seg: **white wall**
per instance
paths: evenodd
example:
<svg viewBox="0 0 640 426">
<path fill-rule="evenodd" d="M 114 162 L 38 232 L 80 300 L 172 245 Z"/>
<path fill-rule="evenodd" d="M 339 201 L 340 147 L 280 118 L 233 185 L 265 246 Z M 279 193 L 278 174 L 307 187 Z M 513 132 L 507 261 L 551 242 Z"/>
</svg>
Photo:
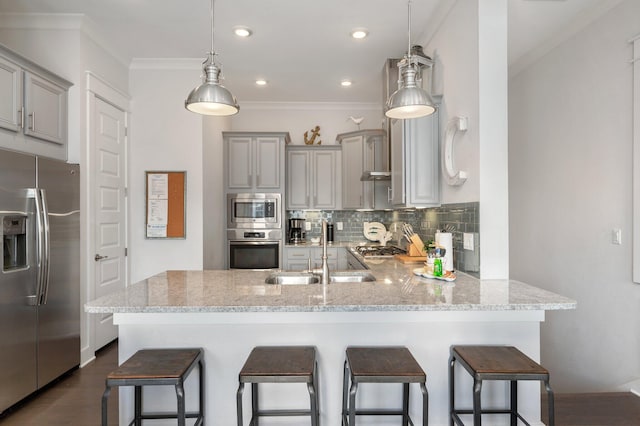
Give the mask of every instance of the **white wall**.
<svg viewBox="0 0 640 426">
<path fill-rule="evenodd" d="M 425 49 L 436 61 L 433 92 L 444 96 L 440 113 L 442 141 L 444 130 L 450 119 L 457 116 L 469 117 L 469 130 L 457 135 L 454 141 L 454 160 L 456 168 L 467 172 L 469 177 L 462 186 L 455 187 L 442 183 L 442 204 L 480 201 L 480 235 L 481 279 L 503 279 L 509 277 L 508 262 L 508 214 L 507 105 L 507 0 L 480 0 L 476 2 L 456 2 L 432 38 L 425 42 Z"/>
<path fill-rule="evenodd" d="M 558 392 L 586 392 L 615 390 L 640 377 L 640 286 L 632 283 L 631 269 L 632 183 L 632 68 L 629 62 L 633 51 L 627 40 L 640 32 L 640 1 L 627 0 L 509 81 L 509 156 L 511 277 L 577 299 L 577 311 L 550 311 L 542 328 L 542 362 L 551 372 L 552 384 Z M 611 245 L 612 228 L 622 228 L 622 245 Z"/>
<path fill-rule="evenodd" d="M 132 65 L 130 75 L 130 93 L 132 97 L 132 122 L 130 134 L 129 181 L 130 247 L 131 282 L 135 282 L 165 270 L 176 269 L 202 269 L 203 213 L 202 187 L 203 181 L 203 131 L 202 116 L 188 111 L 184 108 L 184 101 L 190 90 L 198 84 L 200 71 L 197 67 L 192 68 L 166 61 L 154 68 L 145 64 L 141 66 Z M 186 171 L 186 239 L 145 239 L 145 170 Z"/>
</svg>

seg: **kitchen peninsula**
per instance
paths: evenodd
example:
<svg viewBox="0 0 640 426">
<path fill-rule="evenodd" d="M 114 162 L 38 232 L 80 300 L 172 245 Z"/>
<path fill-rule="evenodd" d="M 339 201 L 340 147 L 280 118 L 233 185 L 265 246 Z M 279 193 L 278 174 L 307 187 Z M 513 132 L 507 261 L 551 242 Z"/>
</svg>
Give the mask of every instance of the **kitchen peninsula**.
<svg viewBox="0 0 640 426">
<path fill-rule="evenodd" d="M 119 358 L 121 362 L 143 347 L 205 347 L 207 368 L 206 379 L 207 424 L 217 426 L 236 424 L 235 395 L 238 373 L 252 347 L 259 345 L 316 345 L 319 356 L 321 425 L 340 425 L 344 352 L 346 346 L 369 345 L 404 345 L 410 349 L 427 374 L 431 425 L 448 425 L 448 349 L 451 344 L 512 344 L 536 360 L 540 358 L 540 326 L 547 310 L 576 309 L 575 301 L 517 281 L 501 280 L 479 280 L 461 273 L 453 283 L 423 278 L 413 274 L 414 265 L 404 265 L 392 259 L 363 260 L 376 278 L 374 282 L 296 285 L 264 284 L 269 272 L 232 270 L 188 271 L 167 271 L 132 285 L 119 293 L 90 302 L 84 308 L 91 313 L 114 313 L 114 321 L 119 327 Z M 306 388 L 295 385 L 272 386 L 267 392 L 261 392 L 261 404 L 299 407 L 309 403 Z M 400 403 L 401 388 L 389 384 L 361 388 L 362 405 L 394 406 Z M 521 383 L 519 395 L 521 412 L 535 424 L 541 412 L 538 383 Z M 148 389 L 146 402 L 149 409 L 166 410 L 175 405 L 175 395 L 168 389 Z M 506 399 L 507 386 L 499 382 L 486 384 L 483 392 L 489 404 L 498 404 Z M 123 388 L 120 394 L 121 425 L 132 413 L 132 394 Z M 462 399 L 471 403 L 471 379 L 461 374 L 457 389 Z M 411 393 L 411 411 L 415 421 L 421 422 L 418 388 Z M 187 408 L 193 407 L 196 382 L 187 382 Z M 301 424 L 301 418 L 277 419 L 277 424 Z M 396 417 L 380 417 L 378 425 L 397 424 Z M 260 424 L 275 424 L 266 418 Z"/>
</svg>

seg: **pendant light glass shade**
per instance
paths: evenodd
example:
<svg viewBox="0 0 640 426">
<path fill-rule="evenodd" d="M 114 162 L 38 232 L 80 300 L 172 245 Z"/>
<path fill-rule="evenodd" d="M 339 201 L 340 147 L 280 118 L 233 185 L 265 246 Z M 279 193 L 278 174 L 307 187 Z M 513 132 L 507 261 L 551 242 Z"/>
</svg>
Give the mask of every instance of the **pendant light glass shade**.
<svg viewBox="0 0 640 426">
<path fill-rule="evenodd" d="M 193 112 L 205 115 L 226 116 L 233 115 L 239 112 L 239 106 L 236 99 L 227 88 L 220 84 L 220 77 L 221 69 L 215 62 L 214 41 L 214 0 L 211 0 L 211 49 L 206 60 L 203 64 L 203 83 L 191 91 L 185 101 L 185 108 Z"/>
<path fill-rule="evenodd" d="M 415 67 L 420 66 L 414 63 L 413 62 L 401 69 L 402 79 L 401 87 L 390 96 L 387 102 L 387 110 L 385 114 L 387 117 L 395 119 L 405 119 L 416 118 L 429 115 L 436 111 L 435 105 L 429 94 L 424 90 L 417 86 L 416 81 L 416 77 L 417 71 Z"/>
<path fill-rule="evenodd" d="M 430 96 L 427 92 L 416 84 L 420 79 L 420 65 L 411 50 L 411 0 L 408 0 L 408 48 L 407 53 L 402 61 L 398 64 L 400 76 L 398 83 L 398 89 L 391 95 L 387 101 L 385 115 L 390 118 L 397 119 L 408 119 L 421 117 L 429 115 L 435 112 L 436 108 L 434 103 Z"/>
</svg>

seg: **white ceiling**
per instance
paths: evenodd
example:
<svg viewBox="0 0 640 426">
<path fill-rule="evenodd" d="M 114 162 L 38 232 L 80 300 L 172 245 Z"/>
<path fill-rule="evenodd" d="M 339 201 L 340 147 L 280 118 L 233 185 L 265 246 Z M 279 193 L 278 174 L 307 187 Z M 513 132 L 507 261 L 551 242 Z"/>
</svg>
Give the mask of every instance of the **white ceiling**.
<svg viewBox="0 0 640 426">
<path fill-rule="evenodd" d="M 402 57 L 407 47 L 407 1 L 401 0 L 215 0 L 215 47 L 225 75 L 224 83 L 241 101 L 371 102 L 381 102 L 381 75 L 384 59 L 391 57 Z M 125 63 L 138 58 L 204 58 L 210 47 L 210 0 L 0 0 L 0 13 L 39 13 L 84 14 L 92 21 L 96 29 Z M 511 63 L 522 58 L 531 50 L 553 37 L 577 19 L 589 18 L 606 3 L 611 4 L 612 0 L 509 0 L 509 57 Z M 412 0 L 412 40 L 423 39 L 439 22 L 456 0 Z M 253 36 L 247 39 L 239 39 L 231 33 L 234 26 L 247 26 L 253 30 Z M 369 30 L 369 37 L 363 40 L 353 40 L 348 33 L 357 26 Z M 267 87 L 257 87 L 253 82 L 260 77 L 270 82 Z M 352 79 L 353 85 L 347 89 L 339 86 L 342 79 Z M 196 75 L 193 82 L 194 87 L 200 78 Z"/>
</svg>

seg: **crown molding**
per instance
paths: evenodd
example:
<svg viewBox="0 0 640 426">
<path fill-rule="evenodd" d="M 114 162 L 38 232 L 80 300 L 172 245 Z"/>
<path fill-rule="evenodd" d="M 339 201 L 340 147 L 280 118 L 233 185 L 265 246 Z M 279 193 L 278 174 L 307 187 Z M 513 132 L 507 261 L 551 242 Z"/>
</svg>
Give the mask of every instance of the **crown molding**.
<svg viewBox="0 0 640 426">
<path fill-rule="evenodd" d="M 0 13 L 0 28 L 20 30 L 79 31 L 96 43 L 120 63 L 124 68 L 129 68 L 129 60 L 121 55 L 118 51 L 114 49 L 108 41 L 97 28 L 94 22 L 84 14 L 61 14 L 31 13 L 27 14 L 21 13 Z"/>
</svg>

